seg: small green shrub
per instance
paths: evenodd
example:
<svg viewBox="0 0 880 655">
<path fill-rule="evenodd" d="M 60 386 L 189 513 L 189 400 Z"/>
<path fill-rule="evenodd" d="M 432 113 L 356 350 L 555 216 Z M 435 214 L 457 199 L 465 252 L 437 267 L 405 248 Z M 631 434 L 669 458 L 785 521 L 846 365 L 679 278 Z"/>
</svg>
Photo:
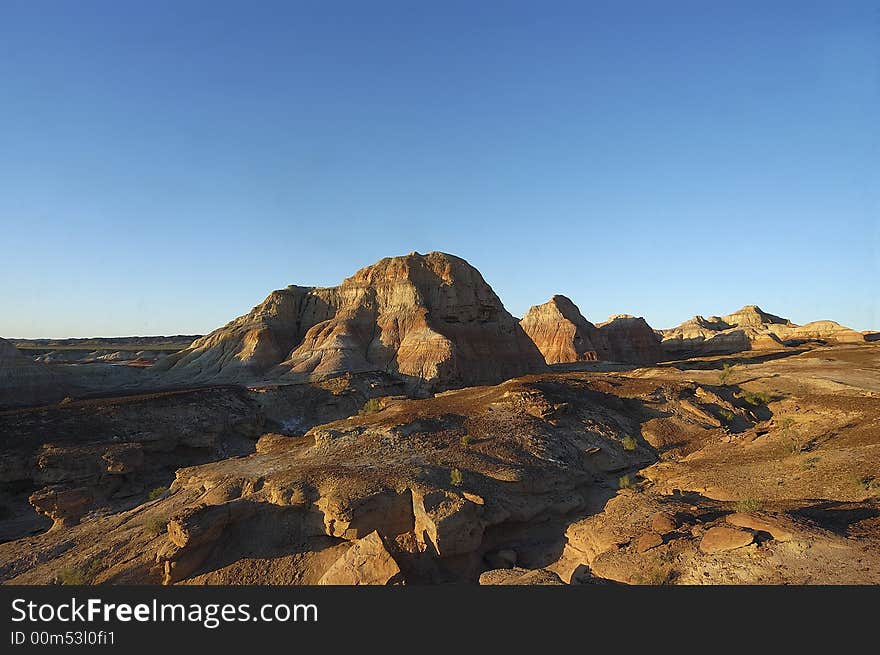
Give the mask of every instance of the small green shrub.
<svg viewBox="0 0 880 655">
<path fill-rule="evenodd" d="M 152 536 L 157 536 L 165 532 L 167 527 L 168 519 L 161 517 L 150 517 L 144 524 L 145 529 L 148 534 Z"/>
<path fill-rule="evenodd" d="M 61 570 L 58 575 L 58 580 L 61 585 L 82 585 L 87 584 L 83 570 L 77 567 L 70 566 L 62 569 Z"/>
<path fill-rule="evenodd" d="M 736 502 L 736 511 L 742 513 L 748 513 L 760 510 L 764 504 L 760 501 L 753 498 L 745 498 Z"/>
<path fill-rule="evenodd" d="M 802 446 L 801 447 L 800 437 L 794 429 L 795 421 L 790 417 L 785 417 L 779 424 L 779 428 L 781 432 L 783 442 L 790 453 L 795 454 L 801 452 Z"/>
<path fill-rule="evenodd" d="M 803 469 L 815 469 L 815 464 L 821 461 L 821 457 L 815 456 L 806 459 L 803 464 Z"/>
<path fill-rule="evenodd" d="M 635 438 L 629 435 L 627 435 L 620 441 L 625 451 L 632 451 L 636 450 L 637 446 L 637 442 Z"/>
<path fill-rule="evenodd" d="M 728 423 L 732 422 L 736 418 L 736 414 L 730 410 L 723 408 L 719 410 L 719 414 L 724 421 Z"/>
<path fill-rule="evenodd" d="M 470 445 L 471 441 L 471 437 L 469 435 L 465 435 L 460 438 L 459 442 L 462 447 L 466 448 Z"/>
<path fill-rule="evenodd" d="M 719 383 L 722 385 L 728 385 L 730 382 L 733 376 L 735 364 L 723 363 L 722 369 L 719 373 Z"/>
<path fill-rule="evenodd" d="M 863 475 L 854 474 L 850 476 L 850 482 L 860 489 L 867 491 L 871 491 L 877 488 L 877 484 L 874 477 L 869 475 Z"/>
<path fill-rule="evenodd" d="M 168 491 L 168 486 L 161 486 L 155 488 L 149 492 L 148 496 L 148 500 L 152 501 L 157 499 Z"/>
<path fill-rule="evenodd" d="M 79 566 L 75 565 L 68 566 L 61 569 L 57 577 L 58 583 L 62 585 L 91 585 L 100 571 L 101 565 L 97 558 L 87 563 Z"/>
<path fill-rule="evenodd" d="M 463 473 L 457 468 L 455 468 L 450 471 L 450 482 L 455 486 L 460 486 L 463 481 Z"/>
<path fill-rule="evenodd" d="M 619 478 L 618 483 L 618 489 L 636 489 L 637 485 L 635 481 L 628 475 L 624 475 Z"/>
<path fill-rule="evenodd" d="M 364 404 L 360 410 L 358 415 L 366 415 L 374 413 L 381 411 L 382 407 L 381 402 L 376 398 L 369 398 Z"/>
<path fill-rule="evenodd" d="M 756 407 L 766 405 L 773 400 L 772 396 L 767 392 L 751 392 L 745 391 L 742 396 L 743 400 L 749 404 Z"/>
</svg>

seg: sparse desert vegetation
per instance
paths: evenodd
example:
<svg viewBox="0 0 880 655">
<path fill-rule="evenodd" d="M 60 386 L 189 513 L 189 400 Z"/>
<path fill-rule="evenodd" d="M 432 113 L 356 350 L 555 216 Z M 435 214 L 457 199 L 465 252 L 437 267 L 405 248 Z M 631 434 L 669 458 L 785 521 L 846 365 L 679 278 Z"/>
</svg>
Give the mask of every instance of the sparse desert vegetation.
<svg viewBox="0 0 880 655">
<path fill-rule="evenodd" d="M 58 584 L 70 586 L 76 586 L 89 585 L 93 584 L 95 578 L 101 571 L 101 563 L 96 559 L 88 561 L 81 565 L 72 565 L 63 567 L 59 572 L 57 578 Z"/>
<path fill-rule="evenodd" d="M 729 385 L 733 378 L 734 374 L 735 364 L 725 362 L 722 364 L 722 368 L 719 374 L 719 384 L 724 385 Z"/>
<path fill-rule="evenodd" d="M 160 486 L 151 490 L 148 494 L 148 500 L 153 501 L 159 498 L 168 492 L 168 486 Z"/>
<path fill-rule="evenodd" d="M 153 517 L 148 518 L 144 524 L 144 527 L 148 534 L 152 536 L 158 536 L 166 531 L 168 520 L 164 517 L 153 516 Z"/>
<path fill-rule="evenodd" d="M 359 412 L 360 415 L 367 415 L 375 413 L 381 411 L 382 405 L 379 399 L 375 398 L 371 398 L 366 401 L 362 407 Z"/>
<path fill-rule="evenodd" d="M 745 498 L 735 502 L 736 512 L 747 513 L 761 510 L 764 504 L 762 501 L 754 498 Z"/>
</svg>

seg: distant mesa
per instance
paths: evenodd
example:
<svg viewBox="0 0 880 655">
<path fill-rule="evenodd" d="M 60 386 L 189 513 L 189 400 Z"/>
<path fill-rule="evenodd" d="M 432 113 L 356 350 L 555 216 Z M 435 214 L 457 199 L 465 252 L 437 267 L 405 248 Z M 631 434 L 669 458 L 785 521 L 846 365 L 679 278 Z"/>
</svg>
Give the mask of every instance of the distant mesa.
<svg viewBox="0 0 880 655">
<path fill-rule="evenodd" d="M 733 313 L 725 316 L 696 316 L 677 327 L 658 331 L 662 339 L 662 347 L 667 357 L 674 358 L 714 354 L 727 354 L 744 351 L 776 349 L 810 342 L 827 343 L 863 343 L 866 335 L 829 320 L 816 321 L 800 326 L 787 319 L 765 312 L 756 305 L 748 305 Z"/>
<path fill-rule="evenodd" d="M 604 361 L 638 364 L 651 364 L 660 360 L 662 353 L 658 336 L 643 318 L 623 314 L 610 317 L 608 321 L 595 325 L 586 319 L 570 299 L 562 295 L 554 295 L 548 302 L 531 308 L 519 323 L 540 350 L 547 364 L 564 364 L 599 360 Z"/>
<path fill-rule="evenodd" d="M 307 380 L 348 372 L 384 371 L 432 390 L 491 383 L 546 369 L 543 357 L 477 270 L 461 258 L 437 251 L 424 255 L 415 252 L 405 256 L 387 258 L 362 269 L 334 288 L 293 286 L 274 291 L 253 310 L 194 342 L 190 347 L 159 362 L 154 368 L 189 381 L 223 380 L 241 382 L 256 379 Z"/>
<path fill-rule="evenodd" d="M 42 339 L 17 339 L 14 344 L 20 351 L 36 361 L 48 364 L 77 364 L 101 362 L 123 364 L 135 367 L 148 367 L 158 360 L 178 350 L 185 349 L 201 335 L 176 335 L 168 336 L 94 337 L 90 338 Z"/>
</svg>

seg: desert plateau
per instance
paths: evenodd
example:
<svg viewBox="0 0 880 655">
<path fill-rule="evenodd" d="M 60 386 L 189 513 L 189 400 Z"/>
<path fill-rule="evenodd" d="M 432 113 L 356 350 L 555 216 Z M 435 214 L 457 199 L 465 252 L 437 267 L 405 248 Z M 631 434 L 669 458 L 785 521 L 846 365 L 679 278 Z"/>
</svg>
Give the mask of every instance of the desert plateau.
<svg viewBox="0 0 880 655">
<path fill-rule="evenodd" d="M 658 329 L 638 316 L 585 317 L 574 300 L 558 294 L 514 318 L 474 265 L 449 253 L 414 253 L 382 259 L 331 287 L 291 286 L 273 291 L 249 312 L 204 336 L 0 340 L 0 579 L 4 584 L 293 585 L 697 585 L 880 584 L 880 344 L 875 333 L 851 330 L 823 316 L 801 326 L 752 304 L 722 316 L 696 316 L 671 329 Z"/>
</svg>

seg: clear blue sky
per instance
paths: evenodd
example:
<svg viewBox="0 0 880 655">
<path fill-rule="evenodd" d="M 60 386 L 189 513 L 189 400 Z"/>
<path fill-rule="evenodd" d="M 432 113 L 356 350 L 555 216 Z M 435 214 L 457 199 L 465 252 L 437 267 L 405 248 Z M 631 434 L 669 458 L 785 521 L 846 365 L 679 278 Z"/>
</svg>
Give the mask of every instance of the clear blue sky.
<svg viewBox="0 0 880 655">
<path fill-rule="evenodd" d="M 219 326 L 289 283 L 329 286 L 384 256 L 440 250 L 463 256 L 476 266 L 516 316 L 555 293 L 567 294 L 595 322 L 614 312 L 644 315 L 654 327 L 668 327 L 698 314 L 726 313 L 750 302 L 799 322 L 828 317 L 859 329 L 879 329 L 880 12 L 875 2 L 458 2 L 125 2 L 0 1 L 0 335 L 12 337 L 201 333 Z"/>
</svg>

